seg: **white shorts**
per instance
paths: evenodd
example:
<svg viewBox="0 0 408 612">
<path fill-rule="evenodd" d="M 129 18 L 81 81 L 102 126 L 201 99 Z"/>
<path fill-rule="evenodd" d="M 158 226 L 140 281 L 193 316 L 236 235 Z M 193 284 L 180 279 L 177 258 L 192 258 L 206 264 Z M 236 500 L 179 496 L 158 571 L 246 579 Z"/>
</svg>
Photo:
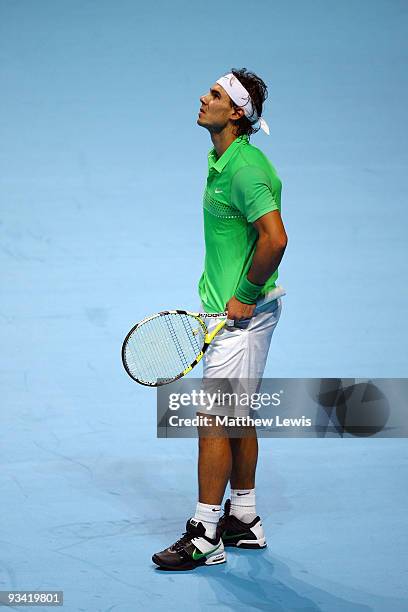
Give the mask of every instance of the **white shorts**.
<svg viewBox="0 0 408 612">
<path fill-rule="evenodd" d="M 258 301 L 252 318 L 248 320 L 237 321 L 234 327 L 224 327 L 217 335 L 208 348 L 203 359 L 203 388 L 208 392 L 215 391 L 215 380 L 211 386 L 211 379 L 228 379 L 232 391 L 243 393 L 255 393 L 260 386 L 266 363 L 272 336 L 280 317 L 282 306 L 280 296 L 286 294 L 281 287 L 277 287 Z M 246 406 L 228 406 L 216 404 L 208 414 L 235 416 L 246 416 L 250 413 Z M 218 319 L 205 319 L 209 332 L 218 323 Z"/>
</svg>

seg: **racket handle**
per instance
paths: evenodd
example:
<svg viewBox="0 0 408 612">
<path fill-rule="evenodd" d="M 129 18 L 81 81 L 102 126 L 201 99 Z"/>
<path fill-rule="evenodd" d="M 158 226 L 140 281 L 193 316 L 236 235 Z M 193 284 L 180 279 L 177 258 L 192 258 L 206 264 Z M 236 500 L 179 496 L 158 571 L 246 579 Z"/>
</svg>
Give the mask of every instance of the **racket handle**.
<svg viewBox="0 0 408 612">
<path fill-rule="evenodd" d="M 233 319 L 229 319 L 227 318 L 228 314 L 226 310 L 225 312 L 217 313 L 198 313 L 198 315 L 204 318 L 221 318 L 226 317 L 226 321 L 225 322 L 226 326 L 231 327 L 235 326 L 235 320 Z"/>
</svg>

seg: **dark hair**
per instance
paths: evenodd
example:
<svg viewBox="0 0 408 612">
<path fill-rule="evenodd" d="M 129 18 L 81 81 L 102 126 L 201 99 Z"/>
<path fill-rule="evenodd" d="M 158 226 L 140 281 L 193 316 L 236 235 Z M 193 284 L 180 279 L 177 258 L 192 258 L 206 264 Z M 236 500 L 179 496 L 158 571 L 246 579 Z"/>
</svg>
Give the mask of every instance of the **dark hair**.
<svg viewBox="0 0 408 612">
<path fill-rule="evenodd" d="M 245 68 L 233 69 L 231 71 L 238 79 L 248 92 L 259 117 L 262 115 L 263 105 L 268 95 L 267 87 L 263 80 L 254 73 L 249 71 Z M 245 134 L 249 136 L 257 132 L 261 128 L 255 127 L 245 115 L 235 122 L 237 137 Z M 231 100 L 231 104 L 235 109 L 240 107 Z"/>
</svg>

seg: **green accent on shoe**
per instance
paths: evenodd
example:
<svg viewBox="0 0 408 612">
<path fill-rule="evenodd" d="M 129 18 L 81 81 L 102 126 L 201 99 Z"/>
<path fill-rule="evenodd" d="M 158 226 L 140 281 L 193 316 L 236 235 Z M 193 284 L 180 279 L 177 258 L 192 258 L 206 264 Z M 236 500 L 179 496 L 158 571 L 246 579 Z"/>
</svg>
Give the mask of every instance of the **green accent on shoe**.
<svg viewBox="0 0 408 612">
<path fill-rule="evenodd" d="M 192 559 L 196 561 L 197 560 L 201 559 L 202 557 L 207 556 L 211 553 L 215 551 L 221 546 L 221 541 L 216 547 L 204 553 L 201 553 L 195 548 L 192 554 Z"/>
<path fill-rule="evenodd" d="M 226 531 L 225 530 L 221 537 L 223 540 L 226 539 L 231 539 L 242 536 L 248 535 L 249 532 L 247 532 L 236 534 L 230 535 L 226 535 Z"/>
</svg>

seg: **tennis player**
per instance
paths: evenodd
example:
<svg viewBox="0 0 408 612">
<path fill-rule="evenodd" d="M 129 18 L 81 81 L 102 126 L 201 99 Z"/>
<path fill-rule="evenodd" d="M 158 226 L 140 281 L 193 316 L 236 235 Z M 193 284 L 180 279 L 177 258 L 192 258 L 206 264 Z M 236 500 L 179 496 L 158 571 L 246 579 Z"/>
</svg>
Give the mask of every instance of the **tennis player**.
<svg viewBox="0 0 408 612">
<path fill-rule="evenodd" d="M 267 87 L 261 78 L 245 69 L 234 70 L 223 76 L 200 98 L 201 106 L 196 123 L 208 130 L 213 144 L 208 156 L 208 176 L 204 196 L 204 227 L 206 251 L 204 270 L 199 283 L 199 294 L 205 311 L 209 313 L 221 312 L 227 307 L 228 318 L 234 320 L 234 326 L 225 328 L 218 334 L 205 355 L 203 369 L 203 380 L 226 379 L 257 381 L 262 379 L 272 335 L 280 318 L 282 289 L 276 285 L 279 265 L 287 244 L 287 238 L 280 214 L 281 182 L 273 166 L 264 154 L 250 143 L 250 136 L 261 128 L 269 135 L 269 128 L 262 117 L 263 105 L 267 95 Z M 153 555 L 153 561 L 164 570 L 189 570 L 201 565 L 212 565 L 226 562 L 225 546 L 265 549 L 266 541 L 261 520 L 256 510 L 255 477 L 258 454 L 258 443 L 255 429 L 244 437 L 230 437 L 218 426 L 211 430 L 212 436 L 199 427 L 199 456 L 198 465 L 199 497 L 194 517 L 188 520 L 184 535 L 168 548 Z M 231 486 L 230 498 L 225 503 L 223 517 L 221 506 L 228 480 Z M 212 409 L 212 414 L 226 415 L 224 405 Z M 216 318 L 210 325 L 218 324 Z"/>
</svg>

